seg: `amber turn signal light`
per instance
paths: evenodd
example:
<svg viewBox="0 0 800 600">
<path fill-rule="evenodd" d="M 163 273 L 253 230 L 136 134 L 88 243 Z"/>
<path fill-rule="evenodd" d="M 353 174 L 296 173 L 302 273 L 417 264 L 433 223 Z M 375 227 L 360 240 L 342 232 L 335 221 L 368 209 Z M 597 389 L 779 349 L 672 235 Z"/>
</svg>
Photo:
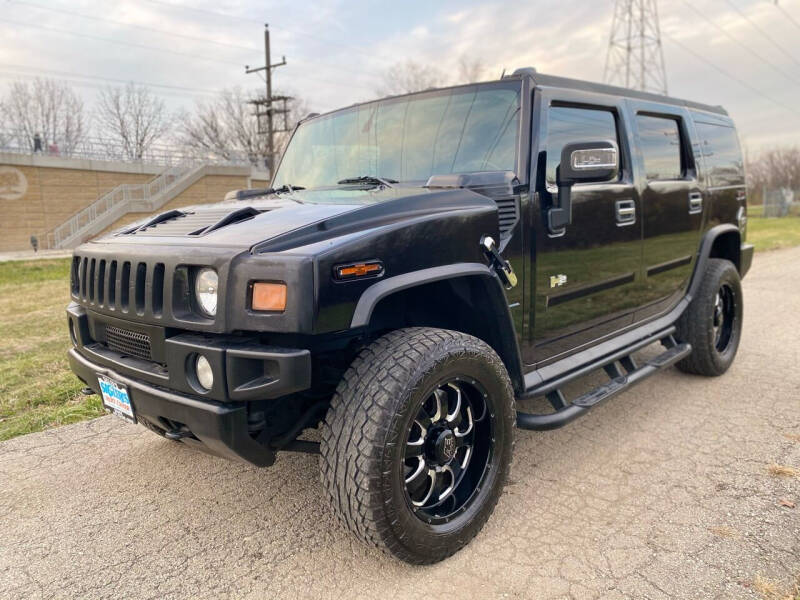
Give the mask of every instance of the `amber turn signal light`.
<svg viewBox="0 0 800 600">
<path fill-rule="evenodd" d="M 252 309 L 256 311 L 276 311 L 281 312 L 285 310 L 287 299 L 287 287 L 285 283 L 262 282 L 254 282 L 252 290 Z"/>
<path fill-rule="evenodd" d="M 380 275 L 383 271 L 383 264 L 377 261 L 372 262 L 358 263 L 338 266 L 334 269 L 335 275 L 337 279 L 344 280 L 362 277 Z"/>
</svg>

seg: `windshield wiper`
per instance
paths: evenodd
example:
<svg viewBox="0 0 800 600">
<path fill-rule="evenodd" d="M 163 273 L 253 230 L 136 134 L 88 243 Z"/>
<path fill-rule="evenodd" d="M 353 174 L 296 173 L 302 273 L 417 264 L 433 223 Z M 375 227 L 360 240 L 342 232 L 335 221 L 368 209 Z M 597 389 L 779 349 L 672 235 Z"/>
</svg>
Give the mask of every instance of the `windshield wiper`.
<svg viewBox="0 0 800 600">
<path fill-rule="evenodd" d="M 382 185 L 386 187 L 393 187 L 393 184 L 398 183 L 398 181 L 391 179 L 379 177 L 375 176 L 366 175 L 362 176 L 342 179 L 336 183 L 341 184 L 356 184 L 360 183 L 378 185 Z"/>
<path fill-rule="evenodd" d="M 292 192 L 306 189 L 305 187 L 292 185 L 288 184 L 284 184 L 283 186 L 276 188 L 272 188 L 271 192 L 276 194 L 287 193 L 292 193 Z"/>
</svg>

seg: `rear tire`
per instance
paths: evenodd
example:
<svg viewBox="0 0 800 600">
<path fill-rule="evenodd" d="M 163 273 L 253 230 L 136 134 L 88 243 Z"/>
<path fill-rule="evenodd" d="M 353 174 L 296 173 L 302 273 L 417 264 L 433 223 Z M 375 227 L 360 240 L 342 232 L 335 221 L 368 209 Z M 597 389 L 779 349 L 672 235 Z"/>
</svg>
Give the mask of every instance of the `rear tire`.
<svg viewBox="0 0 800 600">
<path fill-rule="evenodd" d="M 691 354 L 676 365 L 681 371 L 707 376 L 718 376 L 726 372 L 735 358 L 741 337 L 743 317 L 743 296 L 739 274 L 734 264 L 725 259 L 709 259 L 708 263 L 697 293 L 678 322 L 676 336 L 682 342 L 689 342 L 693 348 Z"/>
<path fill-rule="evenodd" d="M 411 564 L 437 563 L 465 546 L 480 530 L 490 516 L 502 492 L 510 468 L 514 420 L 513 391 L 506 369 L 496 353 L 481 340 L 459 332 L 430 328 L 411 328 L 394 331 L 374 341 L 360 353 L 340 382 L 323 425 L 321 447 L 321 478 L 333 509 L 345 526 L 362 540 Z"/>
</svg>

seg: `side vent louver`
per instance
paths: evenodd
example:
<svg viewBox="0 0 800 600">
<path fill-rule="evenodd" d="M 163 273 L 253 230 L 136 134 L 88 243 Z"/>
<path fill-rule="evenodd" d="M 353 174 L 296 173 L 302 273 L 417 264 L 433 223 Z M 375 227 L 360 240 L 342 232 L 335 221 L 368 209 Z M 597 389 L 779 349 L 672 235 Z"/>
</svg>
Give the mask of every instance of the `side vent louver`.
<svg viewBox="0 0 800 600">
<path fill-rule="evenodd" d="M 490 198 L 495 201 L 498 207 L 499 228 L 501 239 L 509 237 L 519 218 L 519 203 L 514 190 L 514 185 L 519 183 L 514 173 L 510 171 L 493 171 L 487 172 L 439 175 L 432 175 L 425 186 L 432 189 L 443 188 L 465 188 Z"/>
</svg>

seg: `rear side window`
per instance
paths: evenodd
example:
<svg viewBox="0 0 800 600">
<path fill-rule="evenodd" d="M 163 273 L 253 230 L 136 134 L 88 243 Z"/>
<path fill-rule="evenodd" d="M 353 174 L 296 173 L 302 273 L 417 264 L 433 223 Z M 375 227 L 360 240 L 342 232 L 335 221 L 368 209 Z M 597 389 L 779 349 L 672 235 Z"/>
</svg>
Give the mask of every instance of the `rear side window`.
<svg viewBox="0 0 800 600">
<path fill-rule="evenodd" d="M 683 178 L 683 170 L 681 156 L 681 144 L 679 124 L 677 120 L 670 118 L 645 115 L 637 115 L 640 145 L 643 153 L 646 176 L 649 181 L 660 180 L 674 180 Z"/>
<path fill-rule="evenodd" d="M 600 141 L 613 141 L 619 144 L 615 116 L 611 111 L 603 109 L 593 109 L 557 106 L 553 106 L 549 109 L 548 128 L 546 174 L 546 181 L 551 187 L 556 185 L 556 169 L 560 162 L 561 151 L 565 145 L 570 143 Z"/>
<path fill-rule="evenodd" d="M 726 126 L 697 121 L 695 125 L 698 134 L 706 168 L 710 177 L 710 186 L 717 187 L 744 184 L 744 173 L 742 156 L 735 128 Z"/>
</svg>

